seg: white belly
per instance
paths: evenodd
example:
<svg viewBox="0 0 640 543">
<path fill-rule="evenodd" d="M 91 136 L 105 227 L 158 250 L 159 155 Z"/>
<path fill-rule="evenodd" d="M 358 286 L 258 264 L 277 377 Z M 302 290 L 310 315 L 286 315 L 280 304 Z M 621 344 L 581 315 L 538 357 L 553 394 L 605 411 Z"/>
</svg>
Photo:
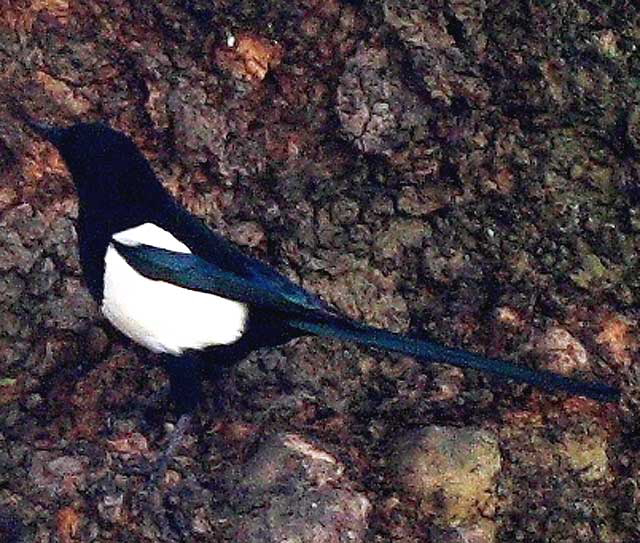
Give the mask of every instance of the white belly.
<svg viewBox="0 0 640 543">
<path fill-rule="evenodd" d="M 130 338 L 152 351 L 178 355 L 189 349 L 202 349 L 210 346 L 231 344 L 239 339 L 245 331 L 248 312 L 246 305 L 211 294 L 203 293 L 179 287 L 166 282 L 148 279 L 135 271 L 113 247 L 109 245 L 105 258 L 104 293 L 102 308 L 103 314 L 113 325 Z M 169 233 L 150 223 L 113 235 L 117 241 L 129 245 L 145 244 L 179 252 L 190 252 L 188 248 Z"/>
</svg>

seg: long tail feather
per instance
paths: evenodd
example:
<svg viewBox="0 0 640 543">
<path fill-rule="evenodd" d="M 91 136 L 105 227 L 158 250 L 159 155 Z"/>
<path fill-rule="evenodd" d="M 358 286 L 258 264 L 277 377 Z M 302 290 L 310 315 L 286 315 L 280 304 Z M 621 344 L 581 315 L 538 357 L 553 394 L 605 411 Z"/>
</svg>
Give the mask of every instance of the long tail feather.
<svg viewBox="0 0 640 543">
<path fill-rule="evenodd" d="M 559 390 L 574 395 L 583 396 L 606 402 L 617 402 L 621 393 L 615 388 L 601 383 L 592 383 L 575 380 L 547 371 L 539 371 L 517 365 L 498 359 L 484 357 L 462 350 L 449 348 L 427 340 L 413 338 L 346 320 L 312 321 L 292 319 L 289 323 L 292 327 L 306 333 L 348 341 L 352 341 L 364 345 L 401 353 L 415 357 L 422 363 L 428 363 L 432 361 L 442 362 L 465 368 L 472 368 L 516 381 L 527 383 L 548 391 Z"/>
</svg>

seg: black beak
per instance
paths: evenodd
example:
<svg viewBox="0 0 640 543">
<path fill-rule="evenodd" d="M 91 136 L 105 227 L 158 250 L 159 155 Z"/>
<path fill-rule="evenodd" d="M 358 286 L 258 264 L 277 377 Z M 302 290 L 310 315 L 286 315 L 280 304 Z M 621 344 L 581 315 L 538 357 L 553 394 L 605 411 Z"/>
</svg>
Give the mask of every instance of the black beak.
<svg viewBox="0 0 640 543">
<path fill-rule="evenodd" d="M 27 117 L 24 122 L 35 132 L 46 139 L 54 145 L 58 147 L 62 140 L 64 129 L 60 128 L 44 123 L 37 122 Z"/>
<path fill-rule="evenodd" d="M 15 101 L 10 102 L 11 109 L 15 115 L 31 128 L 35 132 L 42 137 L 43 137 L 57 147 L 61 144 L 65 130 L 48 124 L 35 121 L 22 105 Z"/>
</svg>

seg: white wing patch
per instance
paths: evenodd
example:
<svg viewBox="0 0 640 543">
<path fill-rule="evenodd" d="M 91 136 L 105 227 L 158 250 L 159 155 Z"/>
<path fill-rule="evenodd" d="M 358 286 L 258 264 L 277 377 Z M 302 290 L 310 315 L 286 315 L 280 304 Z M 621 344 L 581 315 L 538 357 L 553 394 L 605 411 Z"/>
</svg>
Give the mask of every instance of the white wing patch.
<svg viewBox="0 0 640 543">
<path fill-rule="evenodd" d="M 102 310 L 104 315 L 113 325 L 130 338 L 154 352 L 167 353 L 178 355 L 189 349 L 202 349 L 210 346 L 231 344 L 240 338 L 245 331 L 248 311 L 245 304 L 210 294 L 190 290 L 165 282 L 148 279 L 137 272 L 129 265 L 113 246 L 109 245 L 105 258 L 104 291 Z M 190 253 L 188 247 L 162 228 L 150 223 L 144 224 L 115 234 L 112 238 L 123 244 L 133 246 L 143 244 L 177 252 Z"/>
<path fill-rule="evenodd" d="M 187 253 L 191 253 L 187 246 L 176 238 L 170 233 L 156 225 L 152 223 L 145 223 L 140 225 L 117 233 L 113 235 L 113 239 L 127 246 L 147 245 L 176 252 Z"/>
</svg>

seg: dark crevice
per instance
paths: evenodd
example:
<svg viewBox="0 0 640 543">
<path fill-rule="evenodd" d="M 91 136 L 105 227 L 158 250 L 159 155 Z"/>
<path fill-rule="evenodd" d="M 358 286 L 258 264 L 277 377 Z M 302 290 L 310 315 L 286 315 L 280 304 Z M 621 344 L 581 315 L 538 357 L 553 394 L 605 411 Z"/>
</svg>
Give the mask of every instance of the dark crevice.
<svg viewBox="0 0 640 543">
<path fill-rule="evenodd" d="M 399 38 L 395 33 L 387 33 L 384 38 L 384 46 L 390 53 L 391 59 L 398 63 L 400 79 L 407 87 L 409 91 L 416 95 L 425 104 L 432 105 L 432 100 L 430 94 L 426 88 L 423 79 L 416 71 L 412 57 L 412 53 L 404 41 Z"/>
<path fill-rule="evenodd" d="M 193 18 L 195 22 L 201 30 L 210 30 L 211 22 L 213 18 L 213 14 L 210 10 L 201 8 L 201 7 L 194 5 L 194 2 L 188 0 L 180 2 L 182 9 Z"/>
<path fill-rule="evenodd" d="M 8 146 L 4 140 L 0 138 L 0 173 L 5 174 L 17 163 L 17 158 L 15 152 Z"/>
<path fill-rule="evenodd" d="M 465 49 L 467 42 L 466 33 L 463 23 L 449 10 L 445 10 L 443 13 L 446 23 L 446 29 L 449 35 L 453 38 L 456 45 L 459 49 Z"/>
<path fill-rule="evenodd" d="M 448 179 L 454 182 L 458 186 L 462 187 L 463 185 L 461 178 L 460 178 L 458 166 L 454 163 L 448 160 L 444 159 L 442 162 L 440 169 L 440 177 L 443 179 Z"/>
</svg>

